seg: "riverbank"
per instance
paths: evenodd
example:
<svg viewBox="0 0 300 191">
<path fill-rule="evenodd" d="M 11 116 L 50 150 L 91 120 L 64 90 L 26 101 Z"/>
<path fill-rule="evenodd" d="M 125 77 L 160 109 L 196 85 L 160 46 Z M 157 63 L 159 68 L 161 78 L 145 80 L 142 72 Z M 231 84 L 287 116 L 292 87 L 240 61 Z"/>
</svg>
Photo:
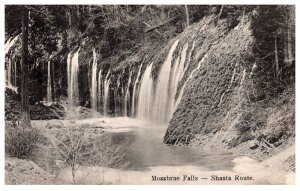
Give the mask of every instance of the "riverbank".
<svg viewBox="0 0 300 191">
<path fill-rule="evenodd" d="M 143 123 L 141 121 L 127 118 L 86 118 L 81 120 L 67 119 L 69 120 L 31 120 L 32 127 L 38 131 L 39 135 L 37 146 L 32 155 L 25 159 L 20 159 L 7 155 L 5 158 L 6 184 L 55 184 L 57 177 L 61 170 L 68 167 L 69 165 L 61 155 L 60 145 L 71 146 L 69 141 L 81 141 L 83 150 L 81 150 L 77 157 L 81 159 L 86 159 L 85 155 L 92 157 L 95 157 L 101 153 L 101 158 L 88 161 L 84 161 L 81 165 L 93 165 L 97 164 L 103 166 L 117 168 L 122 168 L 126 166 L 126 162 L 123 158 L 124 150 L 122 145 L 127 144 L 125 140 L 119 140 L 118 136 L 115 135 L 132 131 L 135 125 Z M 14 128 L 11 122 L 7 120 L 6 125 L 7 130 L 12 130 L 9 128 Z M 114 142 L 118 142 L 118 145 L 114 145 Z M 92 150 L 92 146 L 96 151 L 96 152 Z M 81 164 L 79 160 L 77 164 Z"/>
<path fill-rule="evenodd" d="M 38 148 L 33 156 L 27 160 L 23 160 L 10 157 L 6 157 L 5 169 L 6 175 L 6 184 L 73 184 L 70 167 L 63 162 L 57 155 L 50 140 L 51 136 L 56 136 L 59 140 L 66 132 L 66 128 L 71 126 L 78 127 L 84 130 L 85 137 L 88 139 L 102 139 L 111 148 L 117 147 L 121 145 L 125 146 L 123 162 L 126 166 L 112 167 L 107 164 L 95 166 L 96 163 L 87 163 L 80 167 L 76 173 L 76 184 L 290 184 L 294 182 L 293 173 L 285 171 L 281 168 L 273 168 L 279 164 L 286 166 L 287 158 L 292 153 L 293 148 L 267 161 L 260 162 L 248 157 L 239 156 L 228 153 L 206 152 L 196 148 L 189 147 L 167 146 L 161 142 L 166 126 L 150 125 L 138 120 L 127 118 L 93 118 L 95 119 L 71 120 L 54 120 L 32 121 L 33 128 L 39 129 L 41 134 L 45 136 L 39 144 Z M 167 176 L 179 177 L 181 179 L 175 182 L 163 181 L 153 181 L 152 176 L 162 177 Z M 248 176 L 254 179 L 245 181 L 235 180 L 235 174 L 244 177 Z M 198 180 L 188 181 L 187 177 L 197 176 Z M 107 155 L 107 159 L 111 157 Z"/>
</svg>

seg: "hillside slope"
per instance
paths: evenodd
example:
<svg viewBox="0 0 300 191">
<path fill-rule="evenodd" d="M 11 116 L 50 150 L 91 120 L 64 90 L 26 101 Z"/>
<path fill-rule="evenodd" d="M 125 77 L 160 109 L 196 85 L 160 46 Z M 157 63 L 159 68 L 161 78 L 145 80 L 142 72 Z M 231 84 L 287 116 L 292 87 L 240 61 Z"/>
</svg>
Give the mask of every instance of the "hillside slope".
<svg viewBox="0 0 300 191">
<path fill-rule="evenodd" d="M 295 100 L 294 84 L 290 85 L 273 97 L 258 97 L 253 96 L 253 92 L 260 91 L 253 82 L 258 79 L 257 72 L 256 59 L 253 55 L 253 46 L 255 46 L 255 38 L 252 33 L 251 26 L 251 20 L 243 19 L 238 25 L 233 28 L 220 29 L 220 24 L 216 25 L 212 22 L 206 27 L 205 31 L 219 31 L 222 35 L 216 41 L 210 40 L 214 38 L 207 33 L 201 33 L 204 42 L 209 42 L 195 47 L 194 53 L 200 55 L 200 60 L 192 56 L 191 58 L 194 62 L 199 61 L 198 67 L 188 79 L 183 91 L 182 98 L 170 122 L 163 141 L 168 144 L 192 146 L 208 149 L 220 149 L 244 154 L 259 159 L 267 158 L 295 143 L 294 142 L 295 132 L 294 122 L 295 118 L 294 108 Z"/>
</svg>

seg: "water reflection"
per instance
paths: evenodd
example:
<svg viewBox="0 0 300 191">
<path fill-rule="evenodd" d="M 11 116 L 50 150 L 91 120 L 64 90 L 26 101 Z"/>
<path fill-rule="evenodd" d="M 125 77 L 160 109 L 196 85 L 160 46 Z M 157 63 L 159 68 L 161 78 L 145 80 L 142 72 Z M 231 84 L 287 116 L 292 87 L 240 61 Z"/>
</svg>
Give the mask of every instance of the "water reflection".
<svg viewBox="0 0 300 191">
<path fill-rule="evenodd" d="M 232 154 L 228 153 L 212 153 L 206 152 L 198 148 L 187 147 L 173 146 L 167 145 L 162 142 L 166 127 L 164 126 L 159 126 L 145 125 L 144 127 L 138 128 L 132 128 L 133 130 L 128 132 L 124 132 L 108 133 L 104 136 L 111 136 L 111 144 L 116 145 L 122 145 L 126 147 L 126 158 L 130 163 L 127 170 L 139 170 L 137 171 L 149 170 L 149 167 L 165 165 L 172 166 L 200 166 L 207 170 L 227 170 L 232 169 L 233 165 L 232 160 L 234 158 Z"/>
</svg>

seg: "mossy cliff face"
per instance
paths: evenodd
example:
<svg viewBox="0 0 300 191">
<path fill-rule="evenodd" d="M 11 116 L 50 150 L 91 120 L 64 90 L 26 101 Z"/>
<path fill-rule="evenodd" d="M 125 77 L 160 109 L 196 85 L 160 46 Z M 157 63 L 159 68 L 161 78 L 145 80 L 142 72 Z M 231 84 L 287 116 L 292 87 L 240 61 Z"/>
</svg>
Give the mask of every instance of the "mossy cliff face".
<svg viewBox="0 0 300 191">
<path fill-rule="evenodd" d="M 168 144 L 178 145 L 193 146 L 210 149 L 215 148 L 232 151 L 237 150 L 245 154 L 254 155 L 258 158 L 264 158 L 291 144 L 294 137 L 294 112 L 293 108 L 294 98 L 294 90 L 292 86 L 282 93 L 287 96 L 278 96 L 274 98 L 258 101 L 254 101 L 248 97 L 256 90 L 255 86 L 252 82 L 256 75 L 256 67 L 252 52 L 255 41 L 251 29 L 251 23 L 250 19 L 243 18 L 237 26 L 226 26 L 226 21 L 213 22 L 209 22 L 203 30 L 191 29 L 190 30 L 195 32 L 195 46 L 191 56 L 190 66 L 184 76 L 179 88 L 183 88 L 182 97 L 170 121 L 163 141 Z M 181 96 L 179 89 L 178 96 Z M 189 31 L 188 29 L 183 35 Z"/>
</svg>

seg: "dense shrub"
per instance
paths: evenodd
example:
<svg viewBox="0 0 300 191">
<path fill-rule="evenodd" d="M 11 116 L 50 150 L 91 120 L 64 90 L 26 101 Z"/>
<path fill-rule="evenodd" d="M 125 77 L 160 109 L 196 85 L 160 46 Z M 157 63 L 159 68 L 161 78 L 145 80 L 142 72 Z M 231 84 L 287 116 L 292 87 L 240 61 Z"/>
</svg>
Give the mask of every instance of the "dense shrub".
<svg viewBox="0 0 300 191">
<path fill-rule="evenodd" d="M 37 147 L 37 143 L 39 139 L 39 131 L 35 129 L 29 128 L 24 128 L 24 129 L 18 126 L 14 126 L 12 127 L 7 127 L 5 133 L 5 152 L 11 156 L 11 157 L 15 157 L 23 159 L 27 158 L 35 151 Z"/>
</svg>

